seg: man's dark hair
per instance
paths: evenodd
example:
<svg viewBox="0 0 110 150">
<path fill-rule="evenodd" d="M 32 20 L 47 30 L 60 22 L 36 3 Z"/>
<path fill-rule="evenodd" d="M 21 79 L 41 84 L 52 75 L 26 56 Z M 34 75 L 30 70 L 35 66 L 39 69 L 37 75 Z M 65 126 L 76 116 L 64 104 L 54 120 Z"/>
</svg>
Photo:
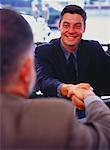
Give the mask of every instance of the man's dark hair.
<svg viewBox="0 0 110 150">
<path fill-rule="evenodd" d="M 66 13 L 77 14 L 81 15 L 84 21 L 84 25 L 86 23 L 87 15 L 86 17 L 86 12 L 84 11 L 85 10 L 80 7 L 81 6 L 74 5 L 69 5 L 65 6 L 60 15 L 60 22 L 62 19 L 64 14 Z"/>
<path fill-rule="evenodd" d="M 33 41 L 33 35 L 30 27 L 28 23 L 19 13 L 14 10 L 7 8 L 2 8 L 4 9 L 0 9 L 0 60 L 0 81 L 2 84 L 2 86 L 8 83 L 9 79 L 10 80 L 14 73 L 16 73 L 16 69 L 18 68 L 18 64 L 21 56 L 25 54 L 29 49 L 29 47 Z"/>
</svg>

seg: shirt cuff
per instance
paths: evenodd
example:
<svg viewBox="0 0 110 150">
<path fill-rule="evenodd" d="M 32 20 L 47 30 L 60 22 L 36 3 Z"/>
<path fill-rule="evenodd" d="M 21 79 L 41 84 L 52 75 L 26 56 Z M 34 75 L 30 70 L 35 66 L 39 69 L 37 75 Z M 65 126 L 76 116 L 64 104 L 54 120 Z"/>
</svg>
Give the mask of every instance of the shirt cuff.
<svg viewBox="0 0 110 150">
<path fill-rule="evenodd" d="M 62 93 L 61 95 L 60 90 L 61 86 L 65 83 L 61 83 L 57 88 L 57 95 L 58 97 L 62 97 Z"/>
<path fill-rule="evenodd" d="M 104 102 L 101 100 L 102 99 L 97 96 L 93 94 L 92 95 L 88 95 L 84 100 L 85 106 L 87 106 L 91 103 L 95 101 L 97 101 Z"/>
</svg>

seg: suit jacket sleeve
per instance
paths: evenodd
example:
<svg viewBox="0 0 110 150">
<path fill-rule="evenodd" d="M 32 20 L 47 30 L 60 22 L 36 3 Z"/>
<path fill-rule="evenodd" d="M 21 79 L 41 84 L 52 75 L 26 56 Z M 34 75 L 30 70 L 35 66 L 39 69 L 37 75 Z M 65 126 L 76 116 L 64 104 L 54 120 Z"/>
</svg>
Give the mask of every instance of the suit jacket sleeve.
<svg viewBox="0 0 110 150">
<path fill-rule="evenodd" d="M 61 76 L 63 75 L 60 75 L 60 71 L 55 71 L 58 70 L 58 66 L 60 62 L 59 63 L 55 55 L 53 54 L 55 54 L 54 49 L 51 45 L 47 44 L 47 45 L 40 46 L 36 48 L 35 53 L 36 63 L 37 77 L 38 85 L 39 89 L 43 92 L 44 96 L 57 96 L 57 88 L 62 82 L 57 78 Z"/>
<path fill-rule="evenodd" d="M 98 101 L 94 101 L 86 107 L 86 111 L 87 121 L 85 124 L 85 125 L 78 123 L 80 122 L 74 121 L 73 124 L 73 129 L 71 135 L 72 136 L 71 145 L 77 149 L 96 149 L 98 150 L 103 149 L 110 149 L 110 142 L 109 144 L 110 138 L 110 111 L 108 107 L 102 102 Z"/>
</svg>

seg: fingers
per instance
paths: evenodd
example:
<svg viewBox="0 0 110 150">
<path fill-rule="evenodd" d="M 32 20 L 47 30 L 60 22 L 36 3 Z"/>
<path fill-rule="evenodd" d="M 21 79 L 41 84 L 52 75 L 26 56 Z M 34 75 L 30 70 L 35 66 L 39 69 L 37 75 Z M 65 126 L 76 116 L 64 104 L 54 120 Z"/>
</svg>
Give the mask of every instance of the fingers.
<svg viewBox="0 0 110 150">
<path fill-rule="evenodd" d="M 77 109 L 82 110 L 85 108 L 84 102 L 74 95 L 71 97 L 72 102 L 76 107 Z"/>
<path fill-rule="evenodd" d="M 70 89 L 72 88 L 72 91 L 75 87 L 75 85 L 71 84 L 63 84 L 60 89 L 60 91 L 63 96 L 67 96 Z"/>
<path fill-rule="evenodd" d="M 81 83 L 77 85 L 79 86 L 77 87 L 85 89 L 89 89 L 93 90 L 93 89 L 90 85 L 89 83 Z"/>
<path fill-rule="evenodd" d="M 89 85 L 91 84 L 85 83 L 79 83 L 81 84 L 73 85 L 71 84 L 67 87 L 66 92 L 65 92 L 67 97 L 70 97 L 74 94 L 76 94 L 77 97 L 79 97 L 79 99 L 83 99 L 83 95 L 81 91 L 79 90 L 82 89 L 89 90 L 93 90 L 93 88 Z"/>
<path fill-rule="evenodd" d="M 72 97 L 72 95 L 76 95 L 78 98 L 82 100 L 83 98 L 83 94 L 81 93 L 79 88 L 77 87 L 69 89 L 67 96 L 68 97 Z"/>
<path fill-rule="evenodd" d="M 61 86 L 60 91 L 63 96 L 66 96 L 68 92 L 67 87 L 67 85 L 65 84 Z"/>
<path fill-rule="evenodd" d="M 70 97 L 73 103 L 76 105 L 77 109 L 84 109 L 84 99 L 89 95 L 94 94 L 93 89 L 90 85 L 91 84 L 85 83 L 80 83 L 76 85 L 70 84 L 63 84 L 60 90 L 62 95 L 68 97 Z"/>
</svg>

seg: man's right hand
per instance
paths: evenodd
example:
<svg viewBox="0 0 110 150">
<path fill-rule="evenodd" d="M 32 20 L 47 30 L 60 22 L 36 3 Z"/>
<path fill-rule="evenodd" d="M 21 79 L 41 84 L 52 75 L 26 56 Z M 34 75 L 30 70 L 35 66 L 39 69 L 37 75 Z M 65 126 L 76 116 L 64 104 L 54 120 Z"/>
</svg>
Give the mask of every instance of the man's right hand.
<svg viewBox="0 0 110 150">
<path fill-rule="evenodd" d="M 87 96 L 94 95 L 95 94 L 92 89 L 88 88 L 90 89 L 79 88 L 77 86 L 74 90 L 73 88 L 73 93 L 74 93 L 71 97 L 72 103 L 78 108 L 76 109 L 81 109 L 79 110 L 84 109 L 85 105 L 84 106 L 84 101 Z M 81 94 L 83 98 L 81 100 L 79 97 L 79 92 Z"/>
<path fill-rule="evenodd" d="M 60 89 L 60 93 L 64 96 L 70 97 L 74 94 L 73 90 L 77 88 L 85 89 L 89 89 L 93 90 L 93 88 L 89 85 L 91 84 L 85 83 L 80 83 L 75 85 L 73 84 L 63 84 Z M 78 97 L 82 99 L 82 97 L 83 97 L 81 93 L 77 91 Z"/>
<path fill-rule="evenodd" d="M 70 97 L 70 98 L 74 104 L 75 104 L 78 109 L 84 109 L 84 100 L 88 95 L 93 94 L 94 94 L 93 89 L 90 85 L 91 84 L 85 83 L 81 83 L 76 85 L 70 84 L 63 84 L 61 87 L 60 91 L 63 96 Z"/>
</svg>

